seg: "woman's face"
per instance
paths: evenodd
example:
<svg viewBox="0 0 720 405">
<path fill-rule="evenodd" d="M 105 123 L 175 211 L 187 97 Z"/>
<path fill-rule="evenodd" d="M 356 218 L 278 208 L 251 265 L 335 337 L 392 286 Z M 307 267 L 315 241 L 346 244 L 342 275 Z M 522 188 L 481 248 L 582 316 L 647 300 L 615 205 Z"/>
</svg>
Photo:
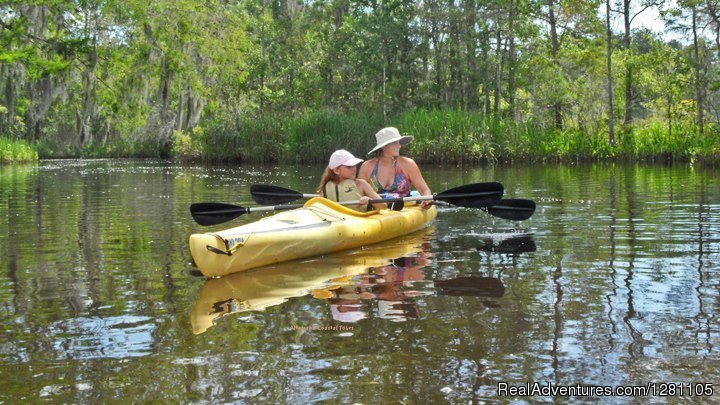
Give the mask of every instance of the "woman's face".
<svg viewBox="0 0 720 405">
<path fill-rule="evenodd" d="M 399 156 L 401 146 L 402 146 L 399 141 L 396 141 L 392 143 L 387 145 L 382 148 L 384 156 L 388 156 L 392 157 Z"/>
</svg>

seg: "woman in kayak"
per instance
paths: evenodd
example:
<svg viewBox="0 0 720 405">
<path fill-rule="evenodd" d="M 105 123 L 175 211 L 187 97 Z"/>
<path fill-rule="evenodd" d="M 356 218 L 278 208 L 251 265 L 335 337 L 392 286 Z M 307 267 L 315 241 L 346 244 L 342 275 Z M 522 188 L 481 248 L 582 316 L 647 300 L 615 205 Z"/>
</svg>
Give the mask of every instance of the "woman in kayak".
<svg viewBox="0 0 720 405">
<path fill-rule="evenodd" d="M 368 154 L 376 152 L 375 157 L 364 162 L 360 169 L 358 177 L 370 183 L 374 191 L 385 198 L 392 197 L 406 197 L 411 196 L 411 186 L 418 190 L 412 194 L 428 196 L 433 194 L 424 179 L 417 164 L 412 159 L 400 156 L 400 148 L 413 140 L 413 136 L 401 136 L 397 128 L 391 127 L 385 127 L 375 134 L 377 144 Z M 428 209 L 431 205 L 432 201 L 422 201 L 422 207 Z"/>
<path fill-rule="evenodd" d="M 336 151 L 331 155 L 328 166 L 323 174 L 318 191 L 324 197 L 337 202 L 351 201 L 360 200 L 357 210 L 362 211 L 366 210 L 370 199 L 380 199 L 381 197 L 375 192 L 367 181 L 360 179 L 356 179 L 357 165 L 364 160 L 357 158 L 347 151 L 342 149 Z M 375 209 L 388 208 L 384 203 L 372 204 Z"/>
</svg>

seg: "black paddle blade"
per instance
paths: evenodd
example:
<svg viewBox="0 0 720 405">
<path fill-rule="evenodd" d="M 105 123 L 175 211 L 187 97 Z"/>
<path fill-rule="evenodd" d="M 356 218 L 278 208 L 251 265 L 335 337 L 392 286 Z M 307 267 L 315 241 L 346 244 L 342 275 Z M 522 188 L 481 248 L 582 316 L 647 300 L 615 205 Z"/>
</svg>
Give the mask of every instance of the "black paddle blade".
<svg viewBox="0 0 720 405">
<path fill-rule="evenodd" d="M 494 216 L 505 219 L 517 221 L 525 220 L 531 217 L 536 209 L 536 205 L 534 201 L 525 199 L 503 199 L 497 204 L 486 208 L 488 213 Z"/>
<path fill-rule="evenodd" d="M 289 203 L 298 199 L 303 198 L 303 194 L 296 191 L 277 186 L 262 184 L 255 184 L 251 186 L 251 194 L 254 201 L 259 204 L 264 205 L 273 205 Z"/>
<path fill-rule="evenodd" d="M 434 199 L 447 202 L 453 205 L 470 208 L 480 208 L 492 206 L 500 202 L 504 191 L 503 185 L 497 182 L 487 182 L 485 183 L 475 183 L 461 186 L 450 189 L 436 195 Z"/>
<path fill-rule="evenodd" d="M 395 211 L 401 211 L 404 207 L 404 202 L 402 201 L 397 201 L 395 202 L 387 203 L 389 209 Z"/>
<path fill-rule="evenodd" d="M 204 226 L 220 224 L 229 221 L 242 215 L 248 212 L 248 209 L 243 207 L 230 204 L 210 202 L 192 203 L 189 209 L 193 218 L 197 223 Z"/>
</svg>

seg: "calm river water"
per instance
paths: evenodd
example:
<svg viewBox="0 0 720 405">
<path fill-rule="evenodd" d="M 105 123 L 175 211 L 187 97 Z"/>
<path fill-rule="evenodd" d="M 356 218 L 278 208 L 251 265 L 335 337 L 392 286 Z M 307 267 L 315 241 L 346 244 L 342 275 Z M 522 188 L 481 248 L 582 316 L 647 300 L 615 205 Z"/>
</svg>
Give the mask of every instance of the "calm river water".
<svg viewBox="0 0 720 405">
<path fill-rule="evenodd" d="M 476 210 L 442 207 L 434 224 L 425 231 L 371 247 L 206 281 L 193 266 L 187 242 L 190 234 L 251 222 L 263 215 L 250 213 L 224 226 L 202 227 L 192 221 L 187 207 L 193 202 L 214 200 L 252 206 L 248 187 L 254 183 L 270 183 L 312 193 L 322 167 L 210 167 L 154 161 L 70 160 L 0 168 L 0 403 L 49 401 L 79 403 L 132 402 L 299 402 L 323 400 L 346 403 L 363 403 L 495 400 L 500 383 L 525 387 L 527 383 L 608 386 L 641 385 L 661 393 L 720 395 L 720 171 L 683 165 L 504 166 L 481 168 L 424 167 L 427 181 L 436 192 L 466 183 L 497 180 L 504 184 L 507 197 L 534 199 L 539 207 L 532 219 L 516 224 Z M 549 400 L 538 394 L 524 400 Z M 632 399 L 606 397 L 607 402 Z"/>
</svg>

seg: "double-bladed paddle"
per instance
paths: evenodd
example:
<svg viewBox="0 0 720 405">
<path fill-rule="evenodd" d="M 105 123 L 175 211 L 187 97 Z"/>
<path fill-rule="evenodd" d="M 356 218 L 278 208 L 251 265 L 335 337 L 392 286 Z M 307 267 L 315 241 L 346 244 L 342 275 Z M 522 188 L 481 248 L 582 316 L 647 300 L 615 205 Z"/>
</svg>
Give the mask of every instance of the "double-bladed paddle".
<svg viewBox="0 0 720 405">
<path fill-rule="evenodd" d="M 502 201 L 501 199 L 504 191 L 502 184 L 495 182 L 488 182 L 484 183 L 475 183 L 456 187 L 432 196 L 417 196 L 397 198 L 384 198 L 380 200 L 371 200 L 371 203 L 383 203 L 418 201 L 442 201 L 453 205 L 471 208 L 482 208 L 495 205 Z M 255 202 L 262 204 L 284 204 L 302 198 L 317 197 L 317 194 L 305 194 L 289 189 L 273 185 L 259 184 L 251 185 L 251 194 Z"/>
<path fill-rule="evenodd" d="M 504 190 L 502 184 L 495 182 L 488 182 L 484 183 L 475 183 L 456 187 L 433 196 L 403 197 L 401 201 L 422 201 L 427 200 L 444 201 L 454 205 L 472 208 L 478 208 L 491 206 L 499 202 L 502 197 Z M 259 184 L 251 185 L 251 194 L 254 201 L 264 205 L 283 204 L 291 202 L 301 198 L 317 197 L 317 194 L 305 194 L 289 189 L 273 185 Z M 376 202 L 386 202 L 399 201 L 401 200 L 391 198 Z"/>
<path fill-rule="evenodd" d="M 432 196 L 420 196 L 384 199 L 370 199 L 369 204 L 417 201 L 443 201 L 455 205 L 470 208 L 486 208 L 500 202 L 504 190 L 500 183 L 477 183 L 460 186 Z M 263 212 L 301 208 L 303 204 L 275 205 L 256 207 L 244 207 L 232 204 L 208 202 L 192 204 L 190 208 L 191 213 L 196 222 L 201 225 L 214 225 L 229 221 L 244 214 L 254 212 Z M 357 205 L 361 201 L 346 201 L 339 204 L 346 205 Z M 301 195 L 296 198 L 302 198 L 302 193 L 295 193 Z"/>
<path fill-rule="evenodd" d="M 501 199 L 503 192 L 503 186 L 495 181 L 485 183 L 475 183 L 457 187 L 440 194 L 434 200 L 444 201 L 453 205 L 471 208 L 480 208 L 494 216 L 509 220 L 521 221 L 530 218 L 534 213 L 536 206 L 535 201 L 524 199 Z M 304 194 L 297 191 L 273 185 L 257 184 L 251 186 L 251 193 L 253 200 L 260 204 L 282 204 L 294 201 L 301 198 L 317 197 L 317 194 Z"/>
<path fill-rule="evenodd" d="M 302 208 L 305 204 L 293 204 L 266 206 L 250 207 L 245 207 L 234 204 L 211 202 L 192 203 L 190 207 L 191 214 L 197 223 L 204 226 L 220 224 L 236 218 L 244 214 L 256 212 L 267 212 Z M 380 200 L 369 200 L 369 204 L 392 202 L 388 205 L 391 210 L 400 211 L 403 207 L 403 202 Z M 337 204 L 349 206 L 362 204 L 360 200 L 354 201 L 344 201 Z"/>
</svg>

